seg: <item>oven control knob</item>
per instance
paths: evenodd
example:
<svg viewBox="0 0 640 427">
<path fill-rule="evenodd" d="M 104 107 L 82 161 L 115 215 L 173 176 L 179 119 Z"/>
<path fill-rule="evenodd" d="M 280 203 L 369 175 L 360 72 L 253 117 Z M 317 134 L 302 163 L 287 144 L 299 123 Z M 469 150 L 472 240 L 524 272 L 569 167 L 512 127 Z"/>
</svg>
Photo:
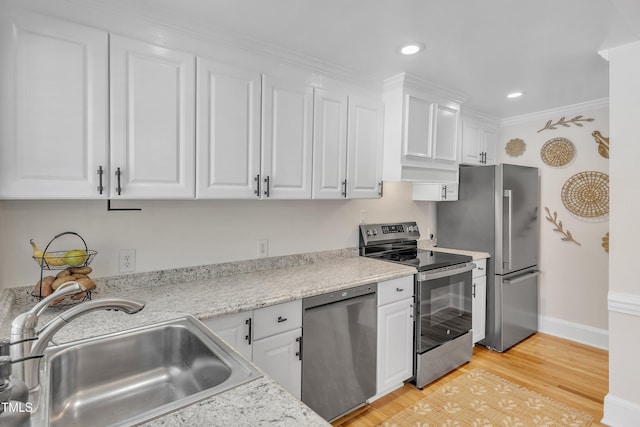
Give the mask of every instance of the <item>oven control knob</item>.
<svg viewBox="0 0 640 427">
<path fill-rule="evenodd" d="M 414 226 L 408 226 L 408 232 L 414 232 Z"/>
<path fill-rule="evenodd" d="M 376 228 L 375 230 L 374 228 L 373 233 L 374 236 L 378 234 Z"/>
</svg>

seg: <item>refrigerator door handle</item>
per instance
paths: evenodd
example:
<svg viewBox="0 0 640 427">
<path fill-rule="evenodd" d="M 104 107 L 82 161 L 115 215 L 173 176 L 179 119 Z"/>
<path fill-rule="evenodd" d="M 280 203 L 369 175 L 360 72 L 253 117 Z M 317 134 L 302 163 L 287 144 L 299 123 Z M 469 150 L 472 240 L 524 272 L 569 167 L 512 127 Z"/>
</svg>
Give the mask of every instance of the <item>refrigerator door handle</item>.
<svg viewBox="0 0 640 427">
<path fill-rule="evenodd" d="M 507 240 L 508 248 L 502 248 L 505 249 L 506 259 L 507 260 L 503 259 L 503 268 L 507 270 L 511 270 L 512 252 L 512 227 L 513 223 L 512 218 L 513 207 L 512 196 L 512 190 L 504 190 L 504 198 L 508 199 L 507 204 L 508 209 L 507 220 Z"/>
<path fill-rule="evenodd" d="M 517 276 L 516 278 L 512 279 L 502 279 L 505 284 L 511 285 L 516 284 L 530 279 L 538 276 L 542 273 L 538 270 L 534 270 L 527 273 L 523 275 Z"/>
</svg>

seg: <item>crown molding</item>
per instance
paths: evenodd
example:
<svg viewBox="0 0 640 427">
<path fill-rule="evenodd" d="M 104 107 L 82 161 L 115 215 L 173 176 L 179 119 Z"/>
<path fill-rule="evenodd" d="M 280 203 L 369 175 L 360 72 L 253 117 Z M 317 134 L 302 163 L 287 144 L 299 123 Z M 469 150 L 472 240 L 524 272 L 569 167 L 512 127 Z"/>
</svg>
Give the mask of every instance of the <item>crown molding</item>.
<svg viewBox="0 0 640 427">
<path fill-rule="evenodd" d="M 542 111 L 504 119 L 500 121 L 500 127 L 506 127 L 523 124 L 542 119 L 548 119 L 548 116 L 552 116 L 566 114 L 579 114 L 585 111 L 607 108 L 609 107 L 609 98 L 603 98 L 594 100 L 570 105 Z"/>
<path fill-rule="evenodd" d="M 457 103 L 462 104 L 466 102 L 468 97 L 462 93 L 445 87 L 433 82 L 431 82 L 411 74 L 404 72 L 390 77 L 384 80 L 383 85 L 385 90 L 391 89 L 399 87 L 408 88 L 423 91 L 425 91 L 431 95 L 444 98 Z"/>
<path fill-rule="evenodd" d="M 141 27 L 148 27 L 150 34 L 174 33 L 214 45 L 238 50 L 250 55 L 260 56 L 328 77 L 350 83 L 363 88 L 382 91 L 381 79 L 377 76 L 371 75 L 295 51 L 268 43 L 262 40 L 251 38 L 223 27 L 216 27 L 209 25 L 202 21 L 176 22 L 176 18 L 169 11 L 157 8 L 142 10 L 125 2 L 107 2 L 100 0 L 60 0 L 43 7 L 44 11 L 59 13 L 61 17 L 70 16 L 76 17 L 75 21 L 79 21 L 77 17 L 86 17 L 89 22 L 84 24 L 95 25 L 97 16 L 101 27 L 108 32 L 114 31 L 105 22 L 131 22 L 133 16 L 139 22 Z M 41 7 L 37 5 L 30 8 L 37 10 Z M 28 4 L 34 0 L 23 0 Z"/>
</svg>

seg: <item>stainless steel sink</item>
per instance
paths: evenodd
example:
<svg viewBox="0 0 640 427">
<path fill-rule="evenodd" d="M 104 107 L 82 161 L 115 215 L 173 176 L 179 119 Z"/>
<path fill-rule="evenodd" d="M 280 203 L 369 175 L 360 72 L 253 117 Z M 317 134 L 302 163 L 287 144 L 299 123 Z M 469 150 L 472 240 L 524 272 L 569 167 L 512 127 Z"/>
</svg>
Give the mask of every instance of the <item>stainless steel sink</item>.
<svg viewBox="0 0 640 427">
<path fill-rule="evenodd" d="M 257 370 L 212 333 L 206 326 L 191 316 L 50 348 L 46 351 L 43 365 L 40 421 L 46 426 L 130 425 L 148 420 L 227 390 L 261 376 Z"/>
</svg>

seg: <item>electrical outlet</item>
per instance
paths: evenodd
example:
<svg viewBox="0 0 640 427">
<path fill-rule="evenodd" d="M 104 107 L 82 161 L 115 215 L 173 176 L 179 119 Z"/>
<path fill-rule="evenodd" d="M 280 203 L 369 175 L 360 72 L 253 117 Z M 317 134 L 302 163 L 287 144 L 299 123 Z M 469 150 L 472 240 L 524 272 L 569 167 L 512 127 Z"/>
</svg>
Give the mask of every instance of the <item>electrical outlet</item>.
<svg viewBox="0 0 640 427">
<path fill-rule="evenodd" d="M 367 219 L 367 211 L 365 210 L 361 210 L 360 213 L 360 223 L 362 224 L 366 223 Z"/>
<path fill-rule="evenodd" d="M 119 273 L 131 273 L 136 271 L 136 253 L 135 249 L 127 249 L 125 250 L 120 250 L 119 255 Z"/>
<path fill-rule="evenodd" d="M 267 257 L 268 255 L 268 240 L 266 239 L 258 239 L 257 242 L 257 257 L 260 258 Z"/>
</svg>

